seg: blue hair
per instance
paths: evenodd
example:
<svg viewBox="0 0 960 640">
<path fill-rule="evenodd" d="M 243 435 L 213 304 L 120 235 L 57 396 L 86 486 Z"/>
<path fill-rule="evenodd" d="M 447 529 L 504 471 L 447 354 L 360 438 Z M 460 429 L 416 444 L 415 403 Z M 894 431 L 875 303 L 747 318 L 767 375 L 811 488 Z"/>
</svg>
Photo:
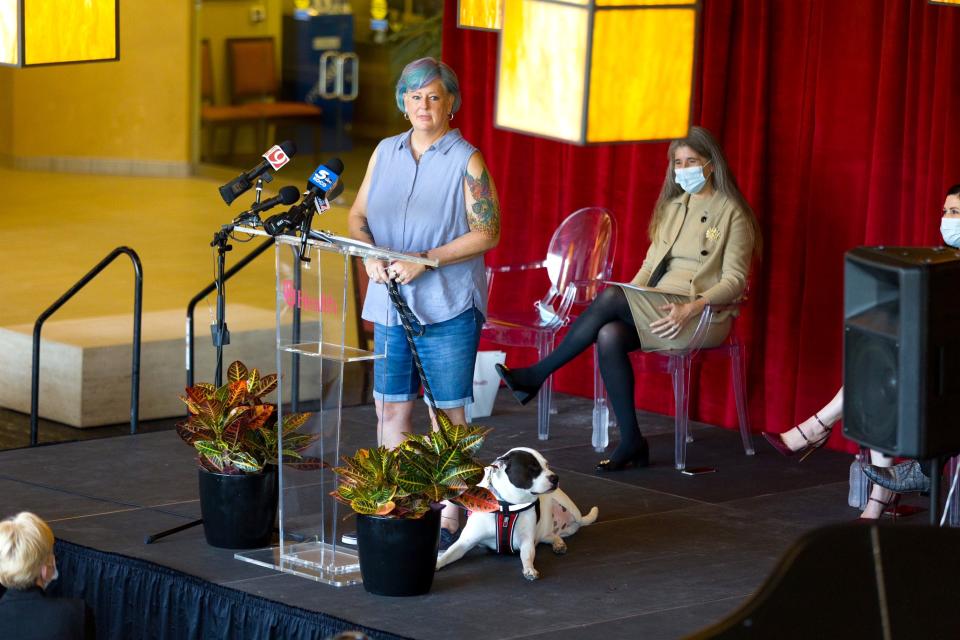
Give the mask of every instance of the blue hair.
<svg viewBox="0 0 960 640">
<path fill-rule="evenodd" d="M 426 57 L 413 61 L 405 66 L 396 86 L 396 102 L 399 110 L 404 113 L 403 96 L 407 91 L 415 91 L 431 83 L 435 80 L 440 79 L 446 91 L 455 97 L 452 112 L 456 113 L 461 105 L 461 97 L 458 78 L 455 72 L 447 65 L 431 57 Z"/>
</svg>

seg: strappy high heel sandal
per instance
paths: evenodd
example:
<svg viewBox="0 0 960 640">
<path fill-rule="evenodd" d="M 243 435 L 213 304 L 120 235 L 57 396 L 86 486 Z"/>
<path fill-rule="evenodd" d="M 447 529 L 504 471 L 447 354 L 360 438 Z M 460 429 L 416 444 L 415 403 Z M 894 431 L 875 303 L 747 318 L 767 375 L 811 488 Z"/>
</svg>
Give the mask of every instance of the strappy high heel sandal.
<svg viewBox="0 0 960 640">
<path fill-rule="evenodd" d="M 900 499 L 900 494 L 894 493 L 890 500 L 885 502 L 876 498 L 868 497 L 868 502 L 871 501 L 881 505 L 881 511 L 878 518 L 870 518 L 861 516 L 857 518 L 857 521 L 865 521 L 867 522 L 879 520 L 885 513 L 889 513 L 893 521 L 896 521 L 898 514 L 897 509 Z"/>
<path fill-rule="evenodd" d="M 818 439 L 814 441 L 810 440 L 798 424 L 796 428 L 798 432 L 806 443 L 803 447 L 795 450 L 789 448 L 783 440 L 782 435 L 778 433 L 762 432 L 763 437 L 780 453 L 787 457 L 792 457 L 800 454 L 799 462 L 802 461 L 828 441 L 832 431 L 833 425 L 827 426 L 823 422 L 815 412 L 813 417 L 825 430 L 824 434 Z"/>
</svg>

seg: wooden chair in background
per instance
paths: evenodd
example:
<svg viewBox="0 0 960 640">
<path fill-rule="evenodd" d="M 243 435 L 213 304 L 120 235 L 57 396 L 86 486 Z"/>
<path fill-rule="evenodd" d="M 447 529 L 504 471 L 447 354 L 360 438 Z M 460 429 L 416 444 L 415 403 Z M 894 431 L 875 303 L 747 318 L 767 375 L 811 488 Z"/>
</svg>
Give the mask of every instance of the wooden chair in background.
<svg viewBox="0 0 960 640">
<path fill-rule="evenodd" d="M 201 161 L 212 161 L 216 155 L 216 135 L 218 130 L 225 128 L 229 131 L 229 154 L 233 156 L 237 126 L 246 124 L 256 127 L 263 118 L 256 109 L 248 105 L 215 105 L 215 97 L 213 68 L 209 40 L 205 39 L 200 42 L 200 53 L 201 137 Z"/>
<path fill-rule="evenodd" d="M 257 149 L 266 149 L 268 128 L 282 123 L 301 123 L 313 126 L 314 152 L 320 149 L 321 118 L 322 110 L 318 106 L 303 102 L 279 100 L 277 95 L 279 84 L 274 37 L 231 38 L 226 40 L 226 53 L 229 97 L 231 105 L 243 105 L 255 111 L 259 116 L 259 124 L 257 132 Z"/>
</svg>

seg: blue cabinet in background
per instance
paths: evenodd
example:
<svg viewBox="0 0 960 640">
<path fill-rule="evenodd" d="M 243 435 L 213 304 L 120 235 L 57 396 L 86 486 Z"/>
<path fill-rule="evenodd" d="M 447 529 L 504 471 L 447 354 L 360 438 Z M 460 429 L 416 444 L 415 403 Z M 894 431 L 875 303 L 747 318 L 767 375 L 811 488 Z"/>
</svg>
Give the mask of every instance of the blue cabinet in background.
<svg viewBox="0 0 960 640">
<path fill-rule="evenodd" d="M 353 115 L 352 97 L 355 97 L 358 80 L 358 62 L 354 52 L 354 16 L 350 14 L 316 15 L 295 14 L 283 16 L 282 81 L 281 92 L 283 99 L 307 102 L 321 106 L 323 113 L 322 145 L 326 151 L 350 150 L 351 146 L 350 131 Z M 315 137 L 308 131 L 298 131 L 296 142 L 299 148 L 317 154 L 320 150 L 311 149 Z M 320 86 L 322 60 L 325 67 L 326 86 Z"/>
</svg>

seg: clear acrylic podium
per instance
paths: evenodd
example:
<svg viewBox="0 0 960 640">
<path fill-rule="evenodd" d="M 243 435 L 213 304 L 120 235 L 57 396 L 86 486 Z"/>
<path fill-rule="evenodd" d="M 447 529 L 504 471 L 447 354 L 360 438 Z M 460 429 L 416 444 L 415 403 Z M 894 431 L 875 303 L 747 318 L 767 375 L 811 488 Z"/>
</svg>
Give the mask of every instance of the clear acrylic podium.
<svg viewBox="0 0 960 640">
<path fill-rule="evenodd" d="M 299 431 L 317 436 L 316 442 L 302 454 L 324 461 L 324 469 L 303 470 L 279 465 L 279 546 L 236 553 L 235 558 L 340 587 L 361 582 L 356 547 L 341 543 L 344 519 L 353 512 L 330 496 L 338 480 L 331 468 L 341 464 L 341 427 L 344 373 L 346 365 L 370 366 L 369 360 L 385 356 L 358 348 L 359 337 L 348 335 L 352 317 L 347 314 L 352 299 L 349 260 L 371 257 L 389 260 L 402 260 L 437 266 L 437 261 L 383 249 L 325 232 L 312 231 L 305 244 L 299 236 L 277 235 L 275 250 L 276 284 L 276 354 L 278 418 L 309 409 L 313 414 Z M 351 456 L 356 448 L 377 446 L 376 416 L 369 425 L 351 425 L 349 436 L 350 448 L 342 453 Z M 235 232 L 266 236 L 262 230 L 237 226 Z M 284 450 L 282 434 L 278 450 Z M 308 261 L 301 260 L 301 250 Z"/>
</svg>

